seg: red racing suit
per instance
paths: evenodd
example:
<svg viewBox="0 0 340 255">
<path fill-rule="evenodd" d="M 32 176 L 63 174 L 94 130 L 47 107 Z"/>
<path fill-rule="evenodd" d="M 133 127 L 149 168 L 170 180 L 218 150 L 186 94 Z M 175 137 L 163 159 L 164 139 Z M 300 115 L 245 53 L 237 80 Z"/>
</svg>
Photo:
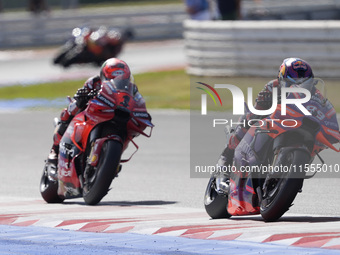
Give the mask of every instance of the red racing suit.
<svg viewBox="0 0 340 255">
<path fill-rule="evenodd" d="M 75 115 L 83 110 L 87 102 L 90 98 L 87 95 L 91 93 L 95 93 L 100 90 L 101 86 L 101 80 L 99 76 L 93 76 L 87 80 L 84 84 L 82 88 L 78 89 L 77 93 L 75 94 L 75 98 L 80 95 L 83 97 L 79 100 L 73 100 L 61 113 L 60 118 L 60 122 L 57 126 L 54 132 L 53 139 L 52 153 L 55 152 L 57 156 L 59 152 L 59 143 L 69 124 Z"/>
</svg>

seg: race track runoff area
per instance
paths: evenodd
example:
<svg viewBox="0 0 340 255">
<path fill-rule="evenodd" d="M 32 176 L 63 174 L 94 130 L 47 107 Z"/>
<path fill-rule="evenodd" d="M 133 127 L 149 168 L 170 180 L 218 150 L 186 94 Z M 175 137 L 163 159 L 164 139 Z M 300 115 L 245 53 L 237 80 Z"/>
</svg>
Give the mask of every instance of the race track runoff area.
<svg viewBox="0 0 340 255">
<path fill-rule="evenodd" d="M 279 252 L 279 254 L 340 254 L 340 230 L 339 218 L 333 217 L 307 216 L 288 214 L 278 222 L 268 223 L 263 222 L 260 216 L 244 217 L 234 217 L 230 219 L 210 220 L 202 209 L 186 208 L 163 205 L 151 205 L 147 203 L 133 204 L 125 203 L 105 202 L 98 206 L 87 206 L 79 199 L 61 204 L 47 204 L 41 200 L 22 200 L 13 198 L 12 201 L 0 203 L 1 212 L 0 217 L 0 254 L 7 254 L 56 254 L 81 250 L 88 254 L 96 254 L 102 252 L 109 254 L 227 254 L 234 254 L 238 253 L 247 254 L 273 254 Z"/>
</svg>

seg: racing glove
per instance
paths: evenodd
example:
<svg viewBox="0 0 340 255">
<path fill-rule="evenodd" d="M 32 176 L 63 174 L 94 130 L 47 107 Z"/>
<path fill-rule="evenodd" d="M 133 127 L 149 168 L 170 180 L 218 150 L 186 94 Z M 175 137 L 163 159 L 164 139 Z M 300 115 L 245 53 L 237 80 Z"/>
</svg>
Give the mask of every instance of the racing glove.
<svg viewBox="0 0 340 255">
<path fill-rule="evenodd" d="M 272 103 L 272 92 L 266 89 L 264 89 L 259 92 L 259 93 L 256 100 L 256 108 L 263 109 L 269 109 L 271 107 Z"/>
<path fill-rule="evenodd" d="M 88 101 L 92 98 L 97 95 L 97 90 L 93 89 L 94 90 L 90 90 L 86 88 L 79 88 L 74 96 L 75 101 L 76 99 L 76 104 L 79 109 L 83 109 L 86 105 Z"/>
</svg>

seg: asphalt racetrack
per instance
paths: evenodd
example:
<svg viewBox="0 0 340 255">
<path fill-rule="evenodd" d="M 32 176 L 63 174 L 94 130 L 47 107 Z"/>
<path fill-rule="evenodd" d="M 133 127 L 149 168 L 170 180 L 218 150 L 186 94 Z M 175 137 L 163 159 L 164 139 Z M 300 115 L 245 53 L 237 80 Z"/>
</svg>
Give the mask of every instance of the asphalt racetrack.
<svg viewBox="0 0 340 255">
<path fill-rule="evenodd" d="M 135 140 L 141 148 L 130 162 L 126 163 L 118 178 L 113 181 L 111 190 L 98 206 L 86 206 L 81 199 L 67 200 L 62 204 L 49 205 L 42 201 L 39 192 L 39 182 L 45 158 L 51 145 L 53 128 L 52 119 L 58 115 L 58 111 L 52 111 L 23 111 L 1 112 L 0 140 L 2 141 L 0 167 L 2 174 L 0 190 L 0 224 L 11 225 L 0 229 L 3 242 L 2 251 L 7 251 L 5 247 L 17 247 L 12 251 L 20 252 L 27 244 L 20 243 L 22 233 L 29 233 L 25 238 L 32 246 L 31 254 L 61 254 L 64 250 L 48 253 L 36 253 L 41 246 L 60 247 L 71 252 L 85 242 L 79 240 L 98 238 L 98 242 L 93 243 L 83 248 L 98 252 L 97 246 L 104 250 L 120 251 L 120 254 L 155 254 L 176 254 L 176 250 L 184 251 L 186 246 L 188 254 L 200 254 L 195 251 L 196 247 L 203 246 L 209 250 L 209 254 L 223 254 L 224 249 L 231 249 L 238 252 L 242 246 L 243 253 L 248 254 L 255 251 L 271 254 L 283 248 L 287 249 L 285 254 L 338 254 L 340 231 L 338 179 L 324 179 L 316 178 L 306 181 L 302 192 L 298 196 L 292 208 L 280 221 L 273 223 L 264 223 L 259 216 L 233 217 L 229 220 L 210 220 L 203 207 L 203 197 L 207 180 L 203 178 L 190 178 L 189 165 L 189 112 L 183 111 L 159 110 L 151 111 L 155 128 L 151 138 L 139 137 Z M 78 230 L 86 232 L 125 233 L 120 239 L 122 243 L 116 243 L 119 247 L 105 247 L 105 241 L 112 236 L 74 234 L 72 242 L 67 239 L 68 249 L 65 245 L 65 235 L 60 230 Z M 151 240 L 159 240 L 154 246 L 144 247 Z M 186 243 L 182 238 L 177 241 L 176 237 L 190 237 Z M 216 242 L 216 240 L 236 240 L 233 242 Z M 127 246 L 122 245 L 130 242 L 133 236 L 133 245 Z M 45 227 L 55 228 L 57 232 L 52 232 Z M 168 251 L 162 250 L 161 247 L 169 247 Z M 322 250 L 314 249 L 327 245 Z M 273 242 L 274 246 L 268 246 L 268 242 Z M 169 236 L 163 239 L 155 236 Z M 203 240 L 199 245 L 196 239 Z M 29 227 L 28 232 L 22 226 Z M 221 249 L 213 250 L 220 245 Z M 315 239 L 323 241 L 316 243 Z"/>
<path fill-rule="evenodd" d="M 203 209 L 203 196 L 208 180 L 204 178 L 190 178 L 189 163 L 190 165 L 189 112 L 185 111 L 165 110 L 153 110 L 152 115 L 155 126 L 151 139 L 141 136 L 135 139 L 140 148 L 130 162 L 124 164 L 122 171 L 112 184 L 112 189 L 103 201 L 130 205 L 139 204 L 161 205 L 197 208 Z M 40 199 L 39 183 L 45 159 L 52 144 L 53 124 L 53 118 L 59 116 L 59 110 L 37 110 L 28 111 L 17 111 L 1 112 L 0 140 L 2 144 L 0 148 L 0 169 L 3 174 L 0 189 L 0 198 L 12 197 Z M 289 212 L 307 215 L 326 215 L 338 216 L 340 209 L 339 199 L 340 193 L 339 186 L 340 179 L 312 178 L 304 182 L 303 192 L 299 194 Z M 337 154 L 328 150 L 325 159 L 329 161 L 336 161 Z"/>
<path fill-rule="evenodd" d="M 118 178 L 113 181 L 111 190 L 98 206 L 86 206 L 81 199 L 67 200 L 62 204 L 46 204 L 39 195 L 39 183 L 45 159 L 52 144 L 53 118 L 59 116 L 60 110 L 43 110 L 39 109 L 27 110 L 7 109 L 0 111 L 0 169 L 1 173 L 0 196 L 0 254 L 54 254 L 75 253 L 81 251 L 86 254 L 196 254 L 340 254 L 340 220 L 339 189 L 340 179 L 313 178 L 305 181 L 302 193 L 299 193 L 292 207 L 278 222 L 270 223 L 263 222 L 260 216 L 234 217 L 230 219 L 210 220 L 204 209 L 203 197 L 208 179 L 202 178 L 190 178 L 190 111 L 160 110 L 150 110 L 155 127 L 151 138 L 139 136 L 136 141 L 140 148 L 131 161 L 125 164 Z M 34 63 L 40 63 L 36 68 L 31 70 L 31 82 L 39 78 L 38 66 L 47 62 L 48 58 L 43 51 L 41 59 L 36 58 Z M 321 154 L 327 162 L 339 163 L 339 154 L 329 151 Z M 183 59 L 176 61 L 175 57 L 168 57 L 171 69 L 185 64 Z M 14 77 L 21 78 L 10 72 L 4 61 L 0 62 L 5 75 L 9 80 Z M 179 42 L 169 43 L 171 49 L 179 55 L 183 48 Z M 61 70 L 49 67 L 50 76 L 58 77 Z M 67 76 L 82 78 L 75 67 Z M 144 67 L 140 54 L 135 60 L 136 67 Z M 167 68 L 155 60 L 153 68 Z M 28 57 L 25 63 L 31 63 Z M 90 70 L 97 73 L 97 68 Z M 209 140 L 209 136 L 201 138 Z"/>
</svg>

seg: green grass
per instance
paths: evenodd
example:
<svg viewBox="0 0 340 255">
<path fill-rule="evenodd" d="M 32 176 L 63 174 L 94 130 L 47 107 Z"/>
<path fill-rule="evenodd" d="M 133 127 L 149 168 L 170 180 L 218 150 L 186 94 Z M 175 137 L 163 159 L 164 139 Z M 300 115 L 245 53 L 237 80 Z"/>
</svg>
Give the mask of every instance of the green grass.
<svg viewBox="0 0 340 255">
<path fill-rule="evenodd" d="M 60 82 L 46 83 L 35 85 L 24 86 L 18 85 L 0 88 L 0 98 L 5 100 L 10 99 L 20 98 L 29 99 L 38 99 L 42 98 L 49 99 L 53 99 L 67 96 L 68 95 L 73 96 L 77 90 L 77 89 L 81 87 L 84 81 L 67 81 L 65 82 Z"/>
<path fill-rule="evenodd" d="M 190 81 L 189 77 L 184 70 L 179 70 L 175 71 L 161 72 L 154 73 L 150 73 L 135 75 L 135 81 L 138 86 L 139 90 L 145 98 L 148 108 L 167 108 L 186 109 L 190 109 Z"/>
<path fill-rule="evenodd" d="M 141 93 L 145 98 L 148 108 L 166 108 L 189 109 L 190 105 L 190 93 L 189 91 L 190 81 L 184 70 L 174 70 L 176 71 L 154 72 L 134 75 L 135 81 Z M 18 85 L 14 86 L 0 88 L 0 100 L 9 100 L 17 98 L 32 99 L 54 99 L 74 95 L 78 88 L 82 87 L 85 80 L 59 82 L 47 83 L 35 85 L 25 86 Z"/>
<path fill-rule="evenodd" d="M 200 85 L 195 82 L 204 82 L 212 85 L 220 83 L 234 84 L 241 88 L 246 96 L 247 87 L 253 87 L 253 100 L 256 95 L 270 79 L 266 78 L 236 77 L 217 78 L 199 77 L 189 77 L 184 70 L 176 70 L 172 71 L 153 72 L 134 75 L 135 81 L 138 86 L 139 90 L 144 97 L 148 108 L 158 108 L 189 109 L 200 109 L 200 99 L 201 91 L 195 88 Z M 0 88 L 0 100 L 9 100 L 17 98 L 34 99 L 53 99 L 66 97 L 68 95 L 72 97 L 77 90 L 83 85 L 85 80 L 60 82 L 56 83 L 49 83 L 27 86 L 19 86 L 21 85 Z M 327 94 L 329 99 L 333 104 L 338 113 L 340 110 L 340 100 L 338 100 L 340 92 L 339 80 L 325 80 L 327 87 Z M 213 103 L 209 101 L 212 105 L 209 104 L 209 109 L 216 110 L 232 110 L 232 102 L 230 94 L 221 91 L 220 95 L 222 96 L 223 108 L 218 106 L 214 108 Z M 190 95 L 192 97 L 192 103 L 190 106 Z"/>
</svg>

